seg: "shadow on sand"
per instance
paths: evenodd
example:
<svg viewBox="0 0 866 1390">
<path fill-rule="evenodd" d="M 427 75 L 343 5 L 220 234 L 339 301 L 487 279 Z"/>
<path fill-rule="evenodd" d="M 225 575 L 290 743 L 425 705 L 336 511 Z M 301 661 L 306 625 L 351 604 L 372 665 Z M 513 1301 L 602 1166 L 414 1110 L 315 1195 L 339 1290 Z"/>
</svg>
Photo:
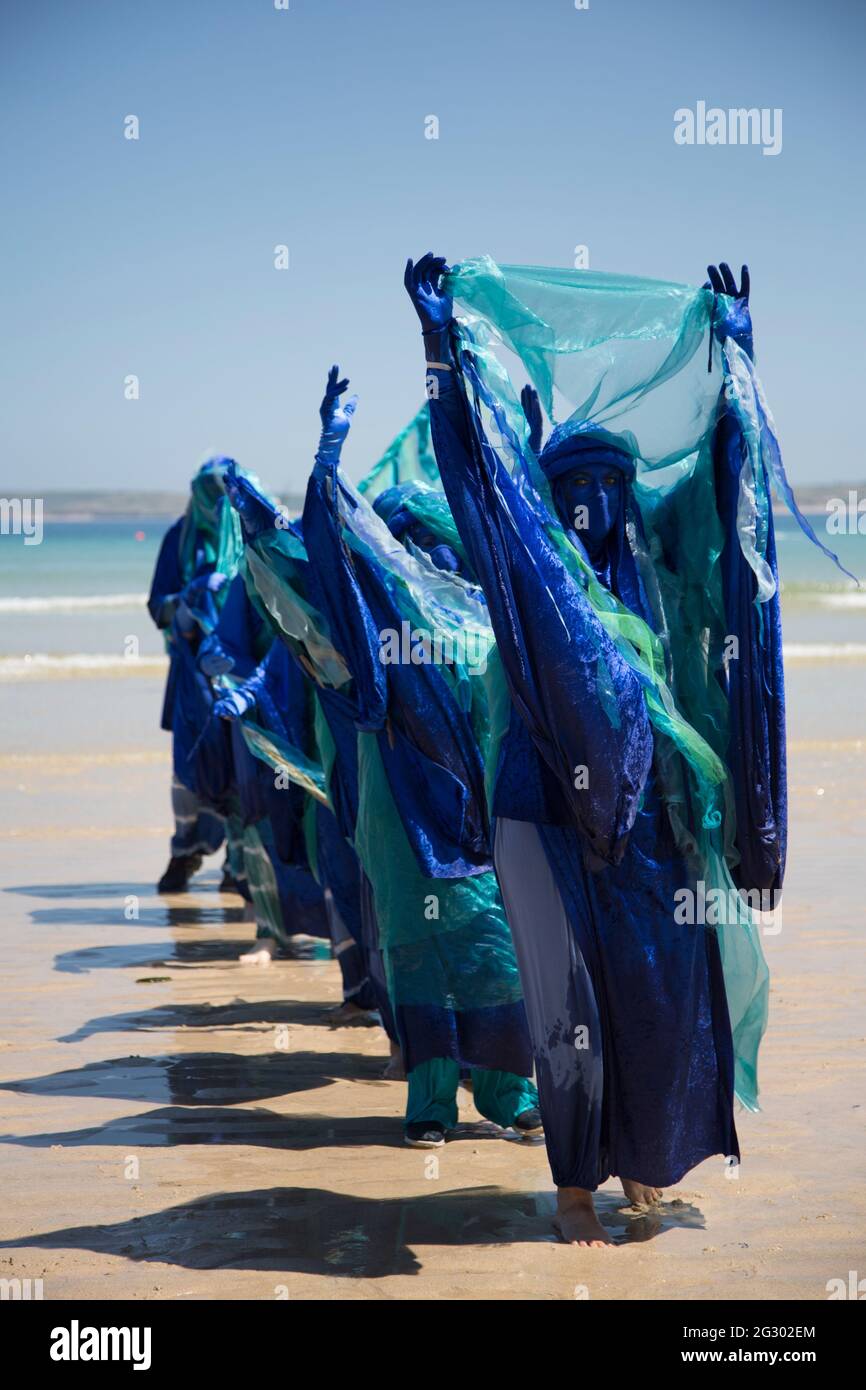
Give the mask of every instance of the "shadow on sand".
<svg viewBox="0 0 866 1390">
<path fill-rule="evenodd" d="M 515 1193 L 489 1186 L 407 1198 L 366 1199 L 317 1188 L 295 1187 L 221 1193 L 116 1224 L 70 1227 L 0 1244 L 0 1248 L 77 1249 L 200 1270 L 239 1269 L 360 1278 L 418 1274 L 423 1266 L 413 1250 L 426 1246 L 479 1247 L 554 1240 L 552 1193 Z M 600 1217 L 619 1241 L 651 1238 L 646 1223 L 642 1235 L 634 1228 L 645 1221 L 631 1218 L 612 1193 L 599 1198 Z M 653 1235 L 679 1224 L 702 1225 L 701 1214 L 690 1208 L 694 1220 L 655 1217 Z"/>
<path fill-rule="evenodd" d="M 124 918 L 123 903 L 114 908 L 98 907 L 62 907 L 35 909 L 29 914 L 34 926 L 63 925 L 98 927 L 156 928 L 175 927 L 200 927 L 241 923 L 245 920 L 243 906 L 197 906 L 189 903 L 181 906 L 158 905 L 151 907 L 138 907 L 136 917 Z"/>
<path fill-rule="evenodd" d="M 56 954 L 54 961 L 54 970 L 66 973 L 86 973 L 93 969 L 150 966 L 207 965 L 222 962 L 237 962 L 239 956 L 250 948 L 251 942 L 247 939 L 226 940 L 217 938 L 204 940 L 178 941 L 169 940 L 158 942 L 124 945 L 94 946 Z"/>
<path fill-rule="evenodd" d="M 148 1057 L 130 1056 L 105 1060 L 44 1076 L 1 1083 L 0 1090 L 47 1096 L 73 1096 L 78 1094 L 157 1103 L 167 1100 L 180 1105 L 232 1105 L 315 1089 L 341 1079 L 381 1083 L 383 1057 L 356 1054 L 291 1051 L 247 1057 L 231 1053 L 206 1053 Z"/>
<path fill-rule="evenodd" d="M 258 1031 L 262 1028 L 295 1025 L 328 1026 L 328 1012 L 336 1007 L 333 1001 L 290 1001 L 275 1000 L 247 1001 L 240 999 L 223 1005 L 196 1004 L 164 1006 L 139 1013 L 121 1013 L 94 1018 L 72 1032 L 57 1038 L 59 1042 L 74 1043 L 100 1033 L 157 1032 L 163 1029 L 232 1029 L 237 1032 Z"/>
</svg>

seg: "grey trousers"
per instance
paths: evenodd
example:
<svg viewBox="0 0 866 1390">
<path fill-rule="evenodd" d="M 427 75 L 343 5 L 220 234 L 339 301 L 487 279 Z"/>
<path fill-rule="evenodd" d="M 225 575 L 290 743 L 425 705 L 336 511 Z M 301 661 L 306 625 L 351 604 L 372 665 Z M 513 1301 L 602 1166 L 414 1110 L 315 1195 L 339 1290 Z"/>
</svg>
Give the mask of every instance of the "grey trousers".
<svg viewBox="0 0 866 1390">
<path fill-rule="evenodd" d="M 603 1072 L 601 1027 L 595 992 L 535 824 L 501 818 L 496 823 L 495 866 L 515 949 L 524 995 L 549 1161 L 556 1185 L 595 1189 L 601 1173 Z"/>
<path fill-rule="evenodd" d="M 223 818 L 202 804 L 196 794 L 182 784 L 177 777 L 173 775 L 171 787 L 172 808 L 175 821 L 175 832 L 172 838 L 170 848 L 172 857 L 185 857 L 193 855 L 207 855 L 215 853 L 221 846 L 225 837 L 225 822 Z"/>
</svg>

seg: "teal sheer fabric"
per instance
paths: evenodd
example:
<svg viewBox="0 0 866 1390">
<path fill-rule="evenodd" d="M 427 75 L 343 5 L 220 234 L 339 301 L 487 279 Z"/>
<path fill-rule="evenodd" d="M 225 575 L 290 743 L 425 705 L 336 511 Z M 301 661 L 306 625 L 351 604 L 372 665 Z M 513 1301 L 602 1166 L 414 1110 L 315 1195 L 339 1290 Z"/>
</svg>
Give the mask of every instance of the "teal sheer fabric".
<svg viewBox="0 0 866 1390">
<path fill-rule="evenodd" d="M 249 590 L 277 631 L 295 652 L 303 654 L 310 674 L 324 685 L 339 689 L 351 680 L 343 658 L 336 652 L 322 615 L 302 597 L 297 581 L 297 566 L 307 563 L 306 550 L 301 540 L 291 531 L 274 528 L 247 544 L 244 556 Z"/>
<path fill-rule="evenodd" d="M 649 712 L 656 729 L 670 739 L 690 764 L 704 820 L 714 827 L 721 823 L 727 773 L 721 755 L 725 742 L 723 698 L 713 699 L 713 716 L 707 722 L 704 709 L 713 682 L 710 659 L 721 651 L 725 637 L 718 561 L 723 539 L 714 501 L 710 439 L 722 378 L 718 346 L 713 349 L 711 372 L 706 371 L 712 295 L 683 286 L 580 272 L 497 266 L 486 258 L 456 268 L 449 287 L 460 304 L 481 311 L 457 322 L 497 411 L 486 411 L 485 433 L 534 504 L 566 568 L 583 587 L 606 632 L 643 680 Z M 547 480 L 529 446 L 527 424 L 501 348 L 517 354 L 549 413 L 571 407 L 568 419 L 594 422 L 601 432 L 616 429 L 618 441 L 636 460 L 635 490 L 648 538 L 643 555 L 642 577 L 659 607 L 656 632 L 605 588 L 560 526 Z M 710 645 L 697 661 L 685 659 L 675 670 L 668 635 L 674 630 L 698 635 L 710 627 Z M 662 546 L 653 533 L 676 524 L 677 575 L 673 576 L 660 560 Z M 688 495 L 688 516 L 679 515 L 679 497 Z M 655 438 L 651 451 L 645 451 L 645 433 Z M 607 705 L 615 719 L 613 691 Z"/>
<path fill-rule="evenodd" d="M 520 979 L 495 876 L 490 870 L 461 877 L 434 878 L 423 872 L 398 808 L 383 761 L 380 734 L 355 732 L 358 804 L 352 843 L 373 891 L 392 1004 L 410 1033 L 407 1068 L 465 1045 L 477 1064 L 530 1069 Z M 421 550 L 410 552 L 393 536 L 368 499 L 378 480 L 389 487 L 407 483 L 417 463 L 417 440 L 429 440 L 429 423 L 419 429 L 417 416 L 372 470 L 373 484 L 353 488 L 341 474 L 336 504 L 341 546 L 354 556 L 354 564 L 382 585 L 396 624 L 453 643 L 437 671 L 459 708 L 470 713 L 473 727 L 482 737 L 486 724 L 484 687 L 474 668 L 483 665 L 493 638 L 481 592 L 458 576 L 438 570 Z M 247 537 L 245 560 L 248 583 L 261 608 L 319 687 L 336 691 L 351 709 L 357 685 L 336 645 L 321 607 L 305 598 L 304 571 L 309 562 L 306 544 L 292 528 L 281 529 L 276 523 Z M 319 766 L 246 718 L 242 731 L 250 749 L 320 800 L 329 793 L 337 751 L 320 707 L 315 710 Z M 441 495 L 414 478 L 424 496 L 425 514 L 454 526 Z M 336 564 L 334 557 L 317 548 L 316 559 L 320 565 Z M 508 1044 L 502 1052 L 500 1034 L 504 1030 Z"/>
<path fill-rule="evenodd" d="M 180 570 L 185 584 L 193 578 L 202 559 L 208 567 L 232 577 L 237 573 L 243 549 L 239 519 L 225 497 L 223 478 L 231 460 L 220 458 L 208 460 L 191 480 L 189 500 L 180 536 Z"/>
<path fill-rule="evenodd" d="M 435 635 L 450 658 L 439 666 L 443 678 L 452 686 L 460 707 L 466 711 L 483 696 L 479 675 L 483 675 L 494 640 L 482 592 L 460 576 L 438 569 L 423 551 L 402 545 L 363 497 L 343 478 L 344 495 L 339 508 L 347 545 L 382 574 L 402 619 L 419 631 Z M 448 507 L 443 494 L 424 488 L 415 493 L 427 524 L 446 538 L 451 530 L 439 530 L 440 516 Z M 454 522 L 447 512 L 448 527 L 454 529 Z"/>
<path fill-rule="evenodd" d="M 484 258 L 458 265 L 447 280 L 457 313 L 457 350 L 472 349 L 470 375 L 487 439 L 540 517 L 566 569 L 583 588 L 603 627 L 640 678 L 654 731 L 660 788 L 677 844 L 708 892 L 723 892 L 735 910 L 717 927 L 734 1042 L 737 1094 L 747 1108 L 757 1109 L 757 1054 L 767 1015 L 768 975 L 754 914 L 734 885 L 730 870 L 735 827 L 731 778 L 724 759 L 728 738 L 728 705 L 717 678 L 726 639 L 720 558 L 724 542 L 714 491 L 712 439 L 722 391 L 738 419 L 748 454 L 741 478 L 737 525 L 740 546 L 757 579 L 757 602 L 766 602 L 776 589 L 766 550 L 770 499 L 764 478 L 780 479 L 781 462 L 772 421 L 750 359 L 730 339 L 720 345 L 711 328 L 725 309 L 724 296 L 682 285 L 595 273 L 502 266 Z M 559 524 L 547 479 L 529 445 L 528 426 L 519 399 L 520 378 L 530 379 L 552 424 L 611 431 L 636 465 L 632 494 L 641 518 L 628 537 L 652 613 L 653 626 L 618 600 L 600 581 Z M 605 672 L 600 667 L 598 680 L 604 706 Z M 612 691 L 608 717 L 617 718 Z"/>
<path fill-rule="evenodd" d="M 426 401 L 404 429 L 400 431 L 382 455 L 359 483 L 358 490 L 372 504 L 381 493 L 393 486 L 408 482 L 425 480 L 435 485 L 439 479 L 438 469 L 431 444 L 429 411 Z"/>
<path fill-rule="evenodd" d="M 242 717 L 241 728 L 245 744 L 252 754 L 326 806 L 330 806 L 323 769 L 319 763 L 309 757 L 275 732 L 266 730 L 247 713 Z"/>
</svg>

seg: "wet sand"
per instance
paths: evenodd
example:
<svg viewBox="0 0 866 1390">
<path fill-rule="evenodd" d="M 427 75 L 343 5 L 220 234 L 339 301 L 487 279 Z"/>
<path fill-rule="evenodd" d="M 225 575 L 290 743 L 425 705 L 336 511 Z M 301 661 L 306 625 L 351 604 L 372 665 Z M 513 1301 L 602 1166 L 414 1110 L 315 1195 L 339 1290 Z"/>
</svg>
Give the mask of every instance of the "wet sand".
<svg viewBox="0 0 866 1390">
<path fill-rule="evenodd" d="M 339 970 L 328 958 L 276 963 L 269 969 L 239 966 L 235 959 L 255 935 L 238 898 L 218 894 L 215 860 L 182 898 L 160 900 L 152 890 L 168 851 L 168 739 L 155 728 L 160 679 L 45 681 L 0 687 L 0 883 L 4 889 L 0 981 L 0 1278 L 42 1279 L 45 1298 L 807 1299 L 827 1298 L 827 1280 L 866 1275 L 864 1160 L 864 912 L 859 884 L 866 735 L 861 739 L 865 667 L 792 664 L 789 671 L 791 833 L 782 930 L 765 941 L 773 979 L 770 1026 L 762 1057 L 763 1114 L 738 1116 L 743 1162 L 735 1178 L 720 1157 L 693 1171 L 652 1216 L 630 1209 L 613 1181 L 600 1193 L 600 1216 L 619 1244 L 601 1252 L 558 1245 L 551 1230 L 552 1192 L 543 1146 L 510 1139 L 476 1117 L 469 1094 L 461 1092 L 461 1128 L 438 1155 L 410 1150 L 400 1140 L 405 1085 L 380 1079 L 387 1048 L 378 1029 L 329 1028 L 326 1011 L 339 1000 Z"/>
</svg>

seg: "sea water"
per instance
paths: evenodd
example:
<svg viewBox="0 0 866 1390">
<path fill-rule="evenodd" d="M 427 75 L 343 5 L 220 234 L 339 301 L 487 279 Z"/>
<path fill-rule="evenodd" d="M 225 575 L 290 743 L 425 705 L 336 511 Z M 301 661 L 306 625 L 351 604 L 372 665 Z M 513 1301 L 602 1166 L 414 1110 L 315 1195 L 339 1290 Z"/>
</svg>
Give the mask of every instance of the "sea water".
<svg viewBox="0 0 866 1390">
<path fill-rule="evenodd" d="M 164 653 L 163 640 L 147 613 L 146 598 L 160 542 L 169 523 L 166 518 L 137 517 L 127 520 L 46 521 L 40 545 L 25 545 L 23 536 L 0 535 L 0 680 L 12 681 L 95 672 L 130 674 L 130 660 L 144 663 L 142 669 L 155 670 Z M 777 519 L 777 545 L 783 597 L 783 632 L 788 660 L 813 663 L 866 663 L 866 534 L 828 536 L 824 515 L 811 518 L 817 533 L 853 573 L 863 577 L 864 587 L 858 590 L 802 533 L 789 515 Z"/>
</svg>

